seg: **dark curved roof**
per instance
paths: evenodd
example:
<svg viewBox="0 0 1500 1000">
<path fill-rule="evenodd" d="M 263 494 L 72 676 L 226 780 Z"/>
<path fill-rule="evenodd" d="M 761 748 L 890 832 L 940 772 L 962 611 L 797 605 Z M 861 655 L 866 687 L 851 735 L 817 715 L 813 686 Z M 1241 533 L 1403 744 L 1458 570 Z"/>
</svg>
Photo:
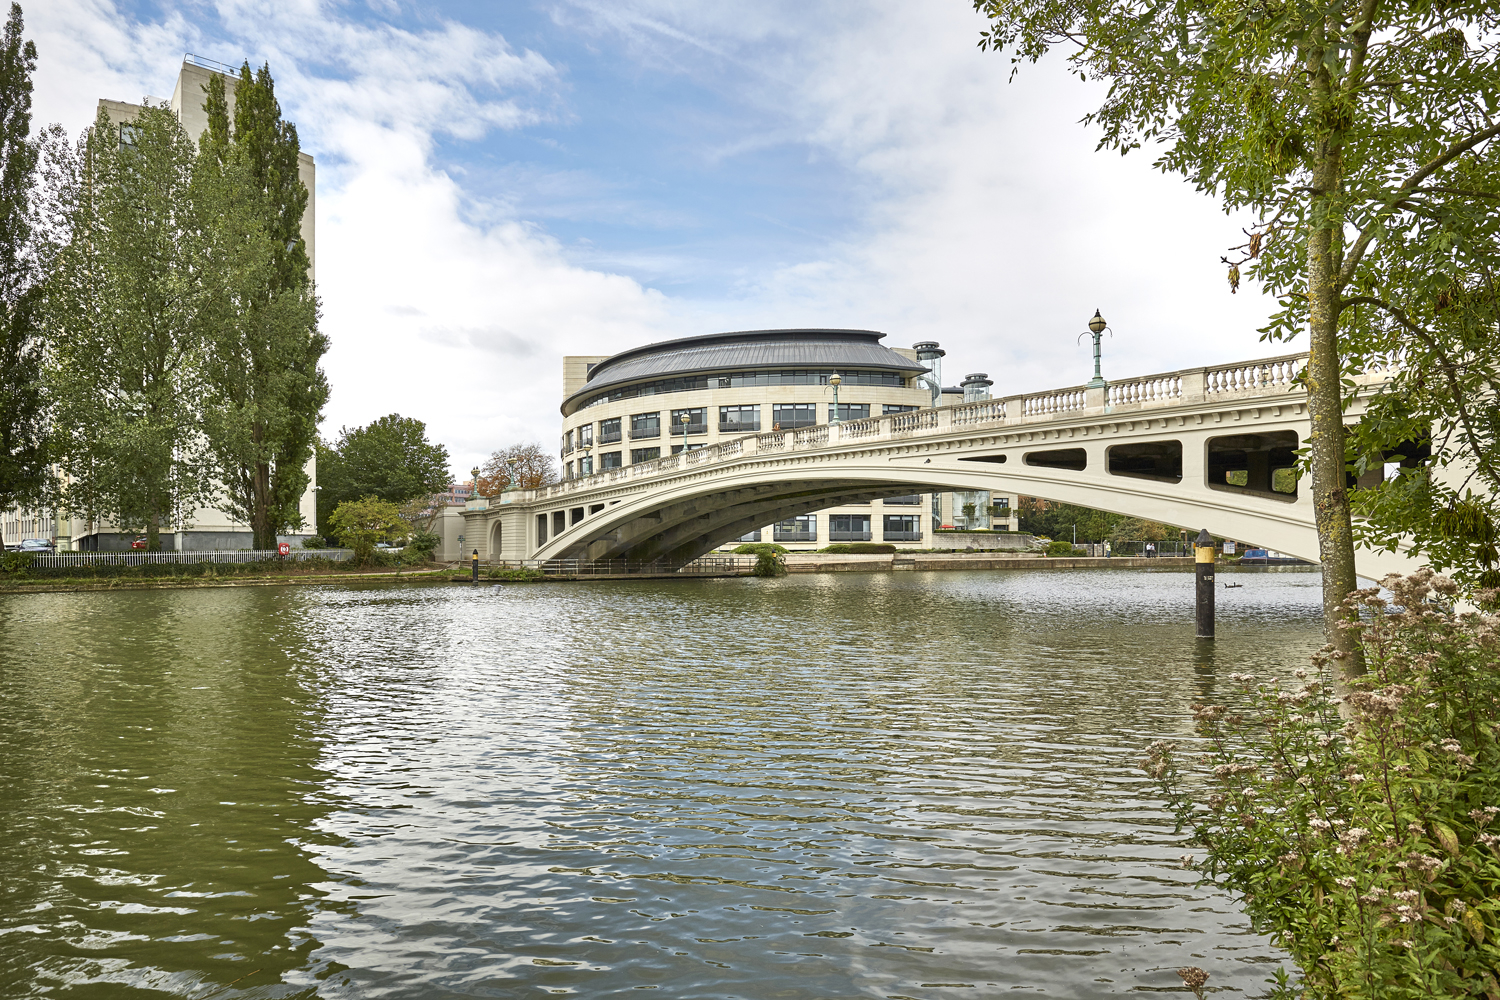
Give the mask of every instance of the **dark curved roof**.
<svg viewBox="0 0 1500 1000">
<path fill-rule="evenodd" d="M 782 329 L 717 333 L 654 343 L 621 352 L 594 366 L 585 385 L 561 404 L 565 416 L 575 411 L 582 400 L 607 388 L 689 374 L 763 369 L 827 367 L 831 371 L 847 369 L 899 371 L 913 375 L 928 371 L 926 367 L 878 343 L 886 334 L 874 331 L 833 329 Z"/>
</svg>

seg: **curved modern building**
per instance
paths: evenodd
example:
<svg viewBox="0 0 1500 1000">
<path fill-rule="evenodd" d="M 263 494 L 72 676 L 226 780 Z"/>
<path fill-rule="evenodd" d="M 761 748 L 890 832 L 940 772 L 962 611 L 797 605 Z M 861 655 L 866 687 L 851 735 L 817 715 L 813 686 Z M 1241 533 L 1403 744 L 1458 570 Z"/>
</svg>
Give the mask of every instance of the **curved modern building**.
<svg viewBox="0 0 1500 1000">
<path fill-rule="evenodd" d="M 610 356 L 565 358 L 561 458 L 565 477 L 585 475 L 695 449 L 741 435 L 862 418 L 938 405 L 941 395 L 935 360 L 943 355 L 936 344 L 924 343 L 909 351 L 882 346 L 883 332 L 837 329 L 786 329 L 718 333 L 645 345 Z M 775 540 L 792 548 L 812 548 L 839 541 L 889 541 L 922 548 L 933 522 L 931 496 L 910 495 L 822 511 L 771 525 L 746 540 Z M 839 374 L 837 415 L 830 376 Z"/>
</svg>

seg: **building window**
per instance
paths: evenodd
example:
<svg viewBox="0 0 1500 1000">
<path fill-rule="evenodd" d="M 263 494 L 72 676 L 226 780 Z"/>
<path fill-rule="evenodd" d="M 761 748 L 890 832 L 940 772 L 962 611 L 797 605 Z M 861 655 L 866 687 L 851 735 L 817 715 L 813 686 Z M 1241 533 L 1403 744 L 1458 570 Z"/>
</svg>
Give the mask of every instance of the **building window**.
<svg viewBox="0 0 1500 1000">
<path fill-rule="evenodd" d="M 123 147 L 134 148 L 138 145 L 139 138 L 141 133 L 141 127 L 131 123 L 122 123 L 119 128 L 120 136 L 120 144 Z"/>
<path fill-rule="evenodd" d="M 762 534 L 761 529 L 756 529 L 735 540 L 742 543 L 757 543 L 761 541 Z"/>
<path fill-rule="evenodd" d="M 883 505 L 920 505 L 921 500 L 920 495 L 905 495 L 907 496 L 889 497 L 883 500 Z"/>
<path fill-rule="evenodd" d="M 853 515 L 829 515 L 829 541 L 871 541 L 871 515 Z"/>
<path fill-rule="evenodd" d="M 590 447 L 593 443 L 593 424 L 586 424 L 578 429 L 578 441 L 579 447 Z"/>
<path fill-rule="evenodd" d="M 675 409 L 671 411 L 671 432 L 680 437 L 683 433 L 683 416 L 689 417 L 686 425 L 688 434 L 703 434 L 707 432 L 707 411 L 705 407 Z"/>
<path fill-rule="evenodd" d="M 689 442 L 686 447 L 686 451 L 694 451 L 703 449 L 706 445 L 701 442 L 695 443 Z M 684 450 L 684 446 L 680 444 L 675 444 L 671 446 L 670 454 L 675 455 L 680 453 Z"/>
<path fill-rule="evenodd" d="M 816 404 L 808 403 L 795 403 L 791 404 L 773 404 L 772 408 L 773 430 L 785 430 L 807 426 L 812 426 L 816 424 Z"/>
<path fill-rule="evenodd" d="M 895 404 L 887 404 L 882 405 L 882 415 L 910 412 L 921 408 L 917 405 Z"/>
<path fill-rule="evenodd" d="M 713 388 L 738 388 L 779 385 L 826 385 L 830 372 L 823 369 L 818 371 L 798 370 L 739 372 L 716 375 L 695 375 L 666 379 L 608 390 L 582 401 L 579 408 L 598 405 L 622 399 L 673 392 Z M 899 372 L 879 371 L 840 371 L 843 385 L 865 385 L 903 388 L 907 385 L 907 378 Z"/>
<path fill-rule="evenodd" d="M 622 419 L 618 417 L 600 421 L 600 444 L 619 443 L 622 439 Z"/>
<path fill-rule="evenodd" d="M 883 526 L 883 540 L 888 542 L 893 541 L 915 541 L 920 540 L 921 534 L 918 515 L 885 515 Z"/>
<path fill-rule="evenodd" d="M 837 405 L 837 414 L 835 414 L 835 405 L 831 403 L 828 406 L 830 423 L 835 419 L 842 421 L 848 421 L 868 418 L 870 414 L 870 404 L 863 404 L 841 403 Z"/>
<path fill-rule="evenodd" d="M 632 440 L 659 437 L 661 429 L 660 424 L 660 412 L 654 412 L 630 415 L 630 435 Z"/>
<path fill-rule="evenodd" d="M 568 430 L 565 434 L 563 443 L 564 453 L 571 453 L 574 449 L 574 435 L 572 430 Z"/>
<path fill-rule="evenodd" d="M 622 454 L 619 450 L 614 452 L 602 453 L 599 455 L 600 471 L 614 469 L 622 468 Z"/>
<path fill-rule="evenodd" d="M 719 406 L 719 432 L 724 433 L 738 433 L 760 431 L 760 415 L 758 403 L 753 405 Z"/>
<path fill-rule="evenodd" d="M 573 471 L 574 467 L 572 462 L 569 461 L 564 464 L 564 479 L 573 479 Z"/>
<path fill-rule="evenodd" d="M 631 460 L 632 464 L 637 464 L 653 460 L 660 458 L 661 449 L 658 447 L 631 449 Z"/>
<path fill-rule="evenodd" d="M 817 542 L 817 526 L 816 515 L 808 514 L 775 523 L 773 527 L 773 541 L 780 542 Z"/>
</svg>

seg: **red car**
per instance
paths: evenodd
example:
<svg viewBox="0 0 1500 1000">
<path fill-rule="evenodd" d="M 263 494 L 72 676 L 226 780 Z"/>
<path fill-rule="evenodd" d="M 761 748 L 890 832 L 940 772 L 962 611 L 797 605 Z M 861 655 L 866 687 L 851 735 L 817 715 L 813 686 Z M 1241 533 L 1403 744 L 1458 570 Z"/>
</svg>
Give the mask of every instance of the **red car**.
<svg viewBox="0 0 1500 1000">
<path fill-rule="evenodd" d="M 131 550 L 145 550 L 148 546 L 148 538 L 145 536 L 141 536 L 132 541 L 131 546 Z"/>
</svg>

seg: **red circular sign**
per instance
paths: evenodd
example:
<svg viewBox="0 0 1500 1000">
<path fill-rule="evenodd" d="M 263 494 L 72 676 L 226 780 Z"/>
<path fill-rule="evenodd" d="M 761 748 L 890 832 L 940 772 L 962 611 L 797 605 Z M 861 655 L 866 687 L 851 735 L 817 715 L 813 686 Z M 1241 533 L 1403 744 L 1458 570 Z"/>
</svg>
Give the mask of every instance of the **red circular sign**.
<svg viewBox="0 0 1500 1000">
<path fill-rule="evenodd" d="M 278 553 L 283 556 L 290 554 L 291 547 L 289 543 L 285 542 L 278 543 Z"/>
</svg>

